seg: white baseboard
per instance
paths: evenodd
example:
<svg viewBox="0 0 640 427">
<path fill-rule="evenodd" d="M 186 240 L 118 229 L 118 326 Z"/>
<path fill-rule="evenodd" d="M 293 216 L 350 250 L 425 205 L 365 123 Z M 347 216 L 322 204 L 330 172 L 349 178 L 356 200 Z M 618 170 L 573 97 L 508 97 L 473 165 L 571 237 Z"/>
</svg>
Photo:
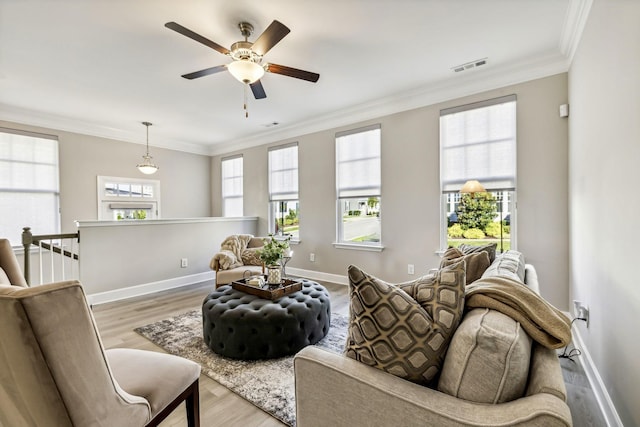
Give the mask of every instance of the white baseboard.
<svg viewBox="0 0 640 427">
<path fill-rule="evenodd" d="M 339 284 L 344 285 L 348 285 L 348 280 L 346 276 L 322 272 L 291 267 L 287 267 L 286 271 L 288 275 L 299 276 L 313 280 L 317 280 Z"/>
<path fill-rule="evenodd" d="M 574 328 L 573 335 L 574 345 L 581 350 L 581 354 L 579 357 L 584 370 L 594 392 L 595 396 L 608 427 L 624 427 L 622 422 L 608 393 L 603 381 L 577 328 Z"/>
<path fill-rule="evenodd" d="M 197 283 L 210 280 L 215 280 L 215 272 L 211 271 L 154 282 L 87 295 L 87 299 L 91 305 L 97 305 L 140 296 Z M 317 280 L 345 285 L 349 284 L 346 276 L 289 267 L 286 273 L 295 276 L 301 276 L 313 280 Z"/>
<path fill-rule="evenodd" d="M 211 271 L 159 281 L 123 288 L 87 295 L 88 302 L 92 305 L 102 304 L 144 295 L 170 289 L 189 285 L 210 280 L 215 280 L 215 272 Z"/>
</svg>

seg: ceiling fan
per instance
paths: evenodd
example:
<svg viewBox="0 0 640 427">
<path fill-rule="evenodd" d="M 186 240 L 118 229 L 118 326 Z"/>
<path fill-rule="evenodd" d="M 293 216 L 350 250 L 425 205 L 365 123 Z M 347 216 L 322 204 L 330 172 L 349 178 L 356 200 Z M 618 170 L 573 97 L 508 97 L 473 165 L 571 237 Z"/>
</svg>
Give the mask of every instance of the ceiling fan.
<svg viewBox="0 0 640 427">
<path fill-rule="evenodd" d="M 249 36 L 253 33 L 254 28 L 249 22 L 240 22 L 238 26 L 244 40 L 232 44 L 230 50 L 190 30 L 175 22 L 168 22 L 164 26 L 234 59 L 231 63 L 217 66 L 182 75 L 185 79 L 194 79 L 227 70 L 237 79 L 241 82 L 249 85 L 256 99 L 266 98 L 266 94 L 260 80 L 265 72 L 279 74 L 312 82 L 317 82 L 320 74 L 272 63 L 261 64 L 264 55 L 289 33 L 290 29 L 275 19 L 267 28 L 253 43 L 248 41 Z"/>
</svg>

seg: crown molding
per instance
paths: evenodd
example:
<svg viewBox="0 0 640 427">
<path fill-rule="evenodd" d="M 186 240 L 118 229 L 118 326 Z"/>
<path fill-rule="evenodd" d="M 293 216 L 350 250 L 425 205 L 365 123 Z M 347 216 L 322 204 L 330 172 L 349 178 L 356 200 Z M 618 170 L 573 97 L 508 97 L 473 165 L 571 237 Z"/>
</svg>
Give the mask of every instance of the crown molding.
<svg viewBox="0 0 640 427">
<path fill-rule="evenodd" d="M 0 120 L 17 123 L 27 126 L 39 127 L 48 129 L 80 134 L 144 145 L 146 144 L 142 128 L 136 132 L 118 128 L 109 127 L 79 119 L 12 106 L 0 103 Z M 154 137 L 148 146 L 203 155 L 209 155 L 209 147 L 197 144 Z"/>
<path fill-rule="evenodd" d="M 564 22 L 559 44 L 559 48 L 561 52 L 568 60 L 569 64 L 571 63 L 580 41 L 593 1 L 594 0 L 569 0 Z"/>
<path fill-rule="evenodd" d="M 296 124 L 233 141 L 226 141 L 211 147 L 210 155 L 214 156 L 293 138 L 312 133 L 354 124 L 365 121 L 462 97 L 557 74 L 568 71 L 569 63 L 564 55 L 556 54 L 523 61 L 516 64 L 497 67 L 489 65 L 485 68 L 470 70 L 467 74 L 445 79 L 439 82 L 366 103 L 339 110 Z"/>
<path fill-rule="evenodd" d="M 559 54 L 535 58 L 499 67 L 487 66 L 411 90 L 397 93 L 392 96 L 338 110 L 295 124 L 266 131 L 243 138 L 219 142 L 211 146 L 197 144 L 154 137 L 152 147 L 212 156 L 216 156 L 317 132 L 349 125 L 434 104 L 564 72 L 568 70 L 569 62 L 565 56 Z M 0 104 L 0 119 L 21 124 L 111 139 L 144 145 L 141 132 L 134 132 L 58 115 L 41 112 Z"/>
</svg>

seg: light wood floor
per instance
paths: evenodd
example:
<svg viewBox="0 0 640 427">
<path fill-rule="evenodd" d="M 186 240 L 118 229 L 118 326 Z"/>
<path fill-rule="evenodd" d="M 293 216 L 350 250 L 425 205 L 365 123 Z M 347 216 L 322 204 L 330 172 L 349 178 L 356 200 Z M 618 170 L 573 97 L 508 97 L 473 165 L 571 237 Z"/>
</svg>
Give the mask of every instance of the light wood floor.
<svg viewBox="0 0 640 427">
<path fill-rule="evenodd" d="M 212 281 L 117 302 L 93 306 L 94 315 L 105 348 L 125 347 L 163 352 L 165 351 L 132 330 L 135 328 L 195 309 L 201 309 L 203 300 L 213 288 Z M 201 423 L 203 427 L 223 426 L 228 427 L 268 427 L 285 425 L 205 375 L 200 376 L 200 403 Z M 322 283 L 331 293 L 332 312 L 348 315 L 348 306 L 347 287 L 342 285 Z M 160 426 L 164 427 L 183 427 L 187 425 L 184 404 L 170 415 Z"/>
<path fill-rule="evenodd" d="M 95 306 L 93 311 L 105 348 L 124 347 L 165 352 L 161 348 L 134 332 L 134 328 L 158 321 L 194 309 L 200 309 L 204 299 L 213 288 L 211 281 L 194 285 L 112 303 Z M 200 401 L 201 423 L 203 427 L 223 426 L 228 427 L 265 427 L 285 425 L 205 375 L 200 376 Z M 595 397 L 581 366 L 565 359 L 561 359 L 569 402 L 575 426 L 605 426 L 603 417 L 599 410 Z M 329 283 L 322 283 L 331 293 L 332 312 L 348 315 L 348 286 Z M 160 426 L 186 427 L 185 409 L 183 405 L 177 409 Z"/>
</svg>

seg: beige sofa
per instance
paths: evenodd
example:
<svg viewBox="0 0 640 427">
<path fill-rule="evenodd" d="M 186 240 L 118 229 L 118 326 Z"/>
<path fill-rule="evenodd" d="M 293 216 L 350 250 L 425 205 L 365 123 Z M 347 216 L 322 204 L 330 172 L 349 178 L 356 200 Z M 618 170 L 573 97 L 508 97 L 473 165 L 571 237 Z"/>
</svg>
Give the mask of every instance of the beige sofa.
<svg viewBox="0 0 640 427">
<path fill-rule="evenodd" d="M 328 426 L 445 426 L 572 426 L 571 413 L 566 403 L 566 391 L 556 351 L 542 346 L 526 337 L 524 347 L 527 364 L 520 397 L 501 403 L 481 403 L 410 382 L 342 355 L 332 353 L 313 346 L 307 347 L 297 354 L 294 359 L 297 427 Z M 483 388 L 497 387 L 500 392 L 509 387 L 510 375 L 509 371 L 492 372 L 501 362 L 489 354 L 489 360 L 479 364 L 469 349 L 465 363 L 469 365 L 475 361 L 474 369 L 452 376 L 458 379 L 459 395 L 464 393 L 463 388 L 471 389 L 470 394 L 483 393 Z M 533 266 L 524 264 L 524 259 L 504 259 L 498 256 L 485 273 L 489 275 L 503 275 L 505 264 L 512 271 L 507 274 L 523 277 L 523 282 L 538 293 L 538 279 Z M 460 351 L 451 351 L 457 335 L 469 330 L 480 317 L 486 314 L 495 322 L 512 323 L 512 319 L 504 320 L 502 313 L 486 310 L 483 314 L 476 309 L 466 313 L 455 334 L 445 359 L 445 367 L 449 359 L 460 358 Z M 481 335 L 477 333 L 475 347 L 482 349 Z M 491 342 L 485 349 L 492 349 Z"/>
</svg>

